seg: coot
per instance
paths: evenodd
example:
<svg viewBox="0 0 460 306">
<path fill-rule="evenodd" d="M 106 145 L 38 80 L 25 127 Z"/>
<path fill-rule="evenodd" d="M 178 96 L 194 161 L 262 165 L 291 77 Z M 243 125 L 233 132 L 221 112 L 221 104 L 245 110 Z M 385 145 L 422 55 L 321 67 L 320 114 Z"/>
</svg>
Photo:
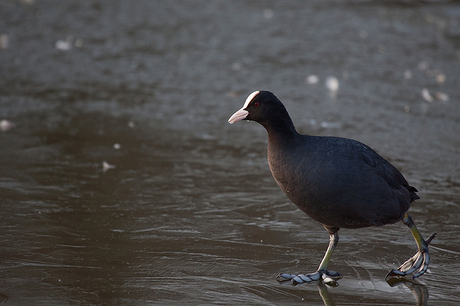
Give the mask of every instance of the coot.
<svg viewBox="0 0 460 306">
<path fill-rule="evenodd" d="M 267 154 L 270 169 L 275 180 L 290 200 L 309 216 L 323 225 L 330 236 L 330 242 L 324 257 L 315 273 L 298 275 L 285 273 L 281 273 L 276 277 L 279 282 L 290 280 L 293 285 L 322 279 L 325 283 L 336 284 L 335 280 L 342 278 L 342 274 L 327 269 L 330 259 L 339 239 L 338 232 L 340 228 L 359 228 L 389 224 L 402 220 L 409 228 L 417 244 L 418 252 L 397 269 L 393 269 L 387 274 L 387 278 L 411 275 L 414 279 L 426 272 L 429 262 L 428 246 L 435 234 L 424 240 L 407 212 L 412 201 L 419 199 L 416 188 L 409 185 L 404 177 L 396 168 L 365 144 L 354 140 L 337 137 L 325 137 L 302 135 L 297 132 L 285 107 L 273 93 L 266 91 L 255 91 L 248 96 L 242 108 L 233 114 L 228 121 L 232 123 L 245 119 L 259 122 L 268 131 L 268 145 Z"/>
</svg>

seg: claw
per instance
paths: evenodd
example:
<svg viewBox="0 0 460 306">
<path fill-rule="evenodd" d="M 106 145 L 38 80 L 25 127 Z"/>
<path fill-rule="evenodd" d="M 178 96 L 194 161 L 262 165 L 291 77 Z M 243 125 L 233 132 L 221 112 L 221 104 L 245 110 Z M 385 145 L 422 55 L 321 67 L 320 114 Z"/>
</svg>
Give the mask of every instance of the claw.
<svg viewBox="0 0 460 306">
<path fill-rule="evenodd" d="M 425 240 L 427 241 L 425 241 L 427 245 L 435 238 L 436 234 L 437 233 L 432 233 L 434 234 L 430 235 L 428 239 Z"/>
<path fill-rule="evenodd" d="M 298 275 L 293 274 L 283 273 L 279 273 L 276 278 L 277 281 L 281 283 L 282 282 L 289 281 L 293 279 L 293 278 L 297 276 Z"/>
</svg>

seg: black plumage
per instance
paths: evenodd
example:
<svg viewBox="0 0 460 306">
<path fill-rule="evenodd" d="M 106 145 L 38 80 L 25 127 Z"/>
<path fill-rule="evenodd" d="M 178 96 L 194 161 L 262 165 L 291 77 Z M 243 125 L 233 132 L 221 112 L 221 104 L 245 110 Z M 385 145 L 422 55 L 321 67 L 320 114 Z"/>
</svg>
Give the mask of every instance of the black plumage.
<svg viewBox="0 0 460 306">
<path fill-rule="evenodd" d="M 259 122 L 268 131 L 268 146 L 267 153 L 270 169 L 276 182 L 292 202 L 309 216 L 323 225 L 331 236 L 331 242 L 325 257 L 317 272 L 309 275 L 280 274 L 279 280 L 292 279 L 293 283 L 308 281 L 321 277 L 330 281 L 334 278 L 341 278 L 340 274 L 326 269 L 333 250 L 338 241 L 337 231 L 341 228 L 358 228 L 391 224 L 402 220 L 411 228 L 419 248 L 418 258 L 427 259 L 421 263 L 415 263 L 407 269 L 391 270 L 392 275 L 402 276 L 416 272 L 415 277 L 425 273 L 429 261 L 428 248 L 429 241 L 417 241 L 414 231 L 418 232 L 412 220 L 406 213 L 413 201 L 419 198 L 414 187 L 410 186 L 401 173 L 392 165 L 368 146 L 358 141 L 345 138 L 302 135 L 297 132 L 285 107 L 275 95 L 267 91 L 257 91 L 250 95 L 242 108 L 229 119 L 230 124 L 243 119 Z"/>
</svg>

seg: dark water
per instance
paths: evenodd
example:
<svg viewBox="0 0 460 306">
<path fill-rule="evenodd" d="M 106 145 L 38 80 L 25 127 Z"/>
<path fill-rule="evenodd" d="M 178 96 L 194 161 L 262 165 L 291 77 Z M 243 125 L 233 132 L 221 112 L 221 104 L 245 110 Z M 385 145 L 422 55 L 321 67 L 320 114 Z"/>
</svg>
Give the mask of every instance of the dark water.
<svg viewBox="0 0 460 306">
<path fill-rule="evenodd" d="M 415 1 L 288 1 L 5 1 L 0 1 L 0 119 L 3 130 L 0 134 L 0 302 L 6 305 L 179 305 L 186 304 L 297 305 L 458 305 L 460 301 L 460 4 L 447 1 L 440 4 Z M 429 271 L 415 283 L 401 283 L 392 287 L 383 279 L 387 271 L 398 266 L 417 250 L 412 237 L 403 223 L 378 228 L 341 231 L 341 240 L 329 267 L 345 275 L 335 289 L 309 283 L 295 287 L 277 284 L 274 277 L 280 272 L 314 272 L 329 242 L 325 230 L 294 207 L 276 186 L 269 172 L 265 156 L 266 134 L 260 125 L 240 123 L 230 126 L 225 120 L 242 105 L 247 95 L 257 89 L 270 89 L 286 104 L 299 131 L 316 135 L 336 135 L 357 139 L 367 143 L 398 167 L 422 198 L 411 206 L 411 214 L 423 235 L 438 233 L 430 248 L 432 259 Z M 336 77 L 340 86 L 334 94 L 325 87 L 326 77 Z M 319 82 L 309 85 L 306 78 L 315 74 Z"/>
</svg>

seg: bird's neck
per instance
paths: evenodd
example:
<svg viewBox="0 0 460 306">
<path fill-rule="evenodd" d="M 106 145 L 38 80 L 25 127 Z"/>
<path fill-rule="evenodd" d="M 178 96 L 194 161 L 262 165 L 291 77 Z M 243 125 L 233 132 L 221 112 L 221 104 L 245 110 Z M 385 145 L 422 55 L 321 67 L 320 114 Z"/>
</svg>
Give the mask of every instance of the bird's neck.
<svg viewBox="0 0 460 306">
<path fill-rule="evenodd" d="M 268 133 L 269 142 L 273 143 L 282 143 L 286 141 L 291 141 L 300 135 L 296 130 L 292 121 L 288 115 L 286 116 L 282 116 L 275 119 L 269 120 L 269 124 L 265 124 L 264 126 Z"/>
</svg>

